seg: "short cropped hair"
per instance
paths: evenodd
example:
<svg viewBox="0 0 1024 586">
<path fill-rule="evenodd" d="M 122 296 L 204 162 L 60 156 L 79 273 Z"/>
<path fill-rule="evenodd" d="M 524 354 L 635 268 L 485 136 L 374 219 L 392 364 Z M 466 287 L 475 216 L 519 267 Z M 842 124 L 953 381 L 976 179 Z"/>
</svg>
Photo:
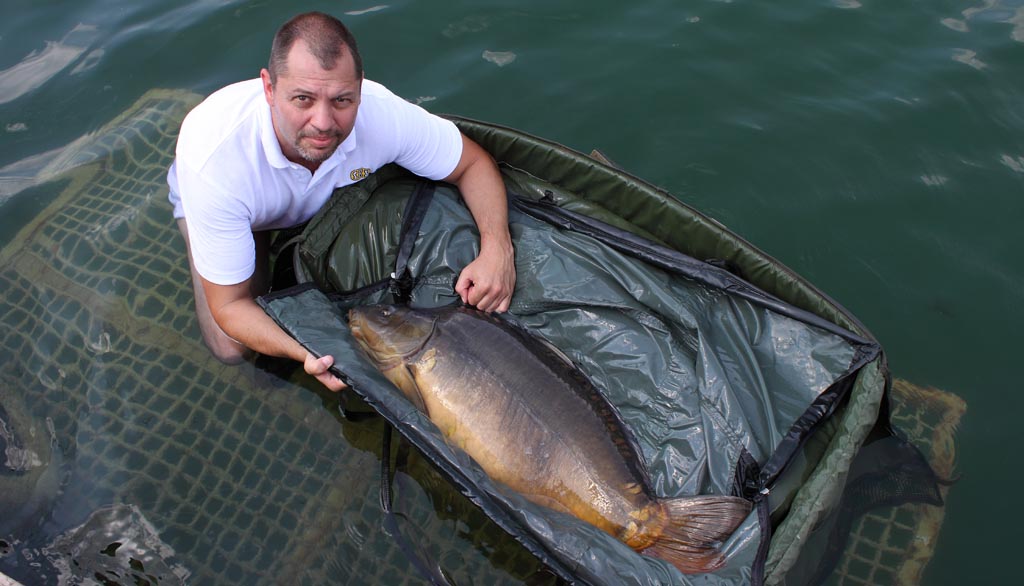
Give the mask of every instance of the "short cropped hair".
<svg viewBox="0 0 1024 586">
<path fill-rule="evenodd" d="M 288 54 L 295 42 L 301 39 L 317 59 L 321 67 L 327 70 L 333 69 L 337 61 L 343 55 L 343 48 L 347 48 L 353 57 L 357 78 L 363 78 L 363 65 L 354 36 L 341 21 L 330 15 L 320 12 L 308 12 L 296 16 L 281 26 L 274 37 L 268 66 L 271 83 L 276 84 L 278 75 L 286 74 Z"/>
</svg>

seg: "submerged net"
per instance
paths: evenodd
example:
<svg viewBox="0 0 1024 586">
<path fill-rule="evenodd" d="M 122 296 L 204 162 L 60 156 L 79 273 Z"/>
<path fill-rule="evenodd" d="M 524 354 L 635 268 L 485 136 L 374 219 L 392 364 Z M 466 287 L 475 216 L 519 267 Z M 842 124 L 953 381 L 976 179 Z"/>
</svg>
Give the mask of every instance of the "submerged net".
<svg viewBox="0 0 1024 586">
<path fill-rule="evenodd" d="M 843 556 L 826 584 L 835 585 L 852 585 L 890 584 L 900 586 L 914 586 L 921 583 L 925 568 L 932 557 L 945 512 L 944 507 L 920 503 L 909 503 L 896 506 L 882 506 L 869 511 L 852 526 L 848 543 Z M 892 421 L 923 454 L 940 480 L 949 481 L 955 478 L 955 436 L 959 422 L 966 411 L 966 403 L 954 394 L 934 388 L 921 387 L 897 378 L 893 385 L 892 400 Z M 948 481 L 938 485 L 943 501 L 951 487 Z"/>
<path fill-rule="evenodd" d="M 150 575 L 167 583 L 226 584 L 422 583 L 404 554 L 381 529 L 378 484 L 382 422 L 353 423 L 339 419 L 330 398 L 300 376 L 292 383 L 249 364 L 229 368 L 214 361 L 199 341 L 183 244 L 170 215 L 165 178 L 180 120 L 199 97 L 191 93 L 155 91 L 144 96 L 120 118 L 58 156 L 79 166 L 35 188 L 35 197 L 51 197 L 51 204 L 0 251 L 0 345 L 0 403 L 10 445 L 38 456 L 37 464 L 17 470 L 0 460 L 0 573 L 26 584 L 46 584 L 102 577 L 112 583 L 134 584 Z M 414 458 L 398 473 L 396 509 L 408 518 L 417 543 L 462 583 L 468 575 L 483 584 L 520 583 L 541 565 L 436 476 L 424 462 Z"/>
</svg>

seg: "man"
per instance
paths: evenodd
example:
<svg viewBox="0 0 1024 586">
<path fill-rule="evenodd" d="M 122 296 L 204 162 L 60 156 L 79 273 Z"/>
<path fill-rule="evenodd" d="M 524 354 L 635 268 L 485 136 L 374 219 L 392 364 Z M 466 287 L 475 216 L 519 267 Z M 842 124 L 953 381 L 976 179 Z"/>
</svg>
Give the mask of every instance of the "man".
<svg viewBox="0 0 1024 586">
<path fill-rule="evenodd" d="M 301 224 L 314 215 L 337 187 L 349 184 L 392 161 L 419 175 L 457 184 L 482 236 L 479 256 L 460 273 L 455 289 L 464 302 L 486 311 L 507 311 L 515 281 L 513 251 L 508 229 L 506 192 L 493 159 L 452 124 L 394 96 L 384 87 L 365 79 L 355 39 L 340 21 L 324 13 L 305 13 L 284 24 L 275 36 L 269 64 L 258 79 L 237 83 L 215 92 L 185 117 L 168 179 L 175 218 L 186 242 L 192 274 L 197 316 L 205 343 L 220 361 L 238 363 L 251 351 L 303 361 L 305 370 L 335 392 L 346 386 L 329 371 L 333 357 L 314 358 L 270 319 L 253 300 L 268 289 L 267 231 Z"/>
</svg>

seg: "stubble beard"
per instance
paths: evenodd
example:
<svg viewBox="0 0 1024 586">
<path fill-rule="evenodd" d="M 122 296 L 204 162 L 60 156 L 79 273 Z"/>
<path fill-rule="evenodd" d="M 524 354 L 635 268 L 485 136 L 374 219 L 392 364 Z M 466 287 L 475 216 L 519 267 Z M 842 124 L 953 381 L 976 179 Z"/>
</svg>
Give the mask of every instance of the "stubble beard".
<svg viewBox="0 0 1024 586">
<path fill-rule="evenodd" d="M 303 146 L 302 139 L 313 136 L 307 133 L 300 133 L 297 137 L 294 145 L 298 154 L 305 160 L 314 163 L 318 164 L 323 162 L 330 158 L 340 145 L 341 141 L 340 133 L 333 132 L 328 134 L 336 139 L 336 144 L 332 147 L 328 149 L 314 149 Z"/>
</svg>

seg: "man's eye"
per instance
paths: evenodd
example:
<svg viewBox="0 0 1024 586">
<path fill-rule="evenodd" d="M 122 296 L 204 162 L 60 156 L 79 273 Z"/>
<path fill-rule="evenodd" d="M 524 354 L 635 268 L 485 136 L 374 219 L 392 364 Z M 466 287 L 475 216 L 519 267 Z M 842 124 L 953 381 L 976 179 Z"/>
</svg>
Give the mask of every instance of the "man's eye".
<svg viewBox="0 0 1024 586">
<path fill-rule="evenodd" d="M 301 96 L 296 96 L 295 99 L 296 100 L 300 102 L 305 102 L 309 100 L 309 96 L 299 95 Z"/>
</svg>

